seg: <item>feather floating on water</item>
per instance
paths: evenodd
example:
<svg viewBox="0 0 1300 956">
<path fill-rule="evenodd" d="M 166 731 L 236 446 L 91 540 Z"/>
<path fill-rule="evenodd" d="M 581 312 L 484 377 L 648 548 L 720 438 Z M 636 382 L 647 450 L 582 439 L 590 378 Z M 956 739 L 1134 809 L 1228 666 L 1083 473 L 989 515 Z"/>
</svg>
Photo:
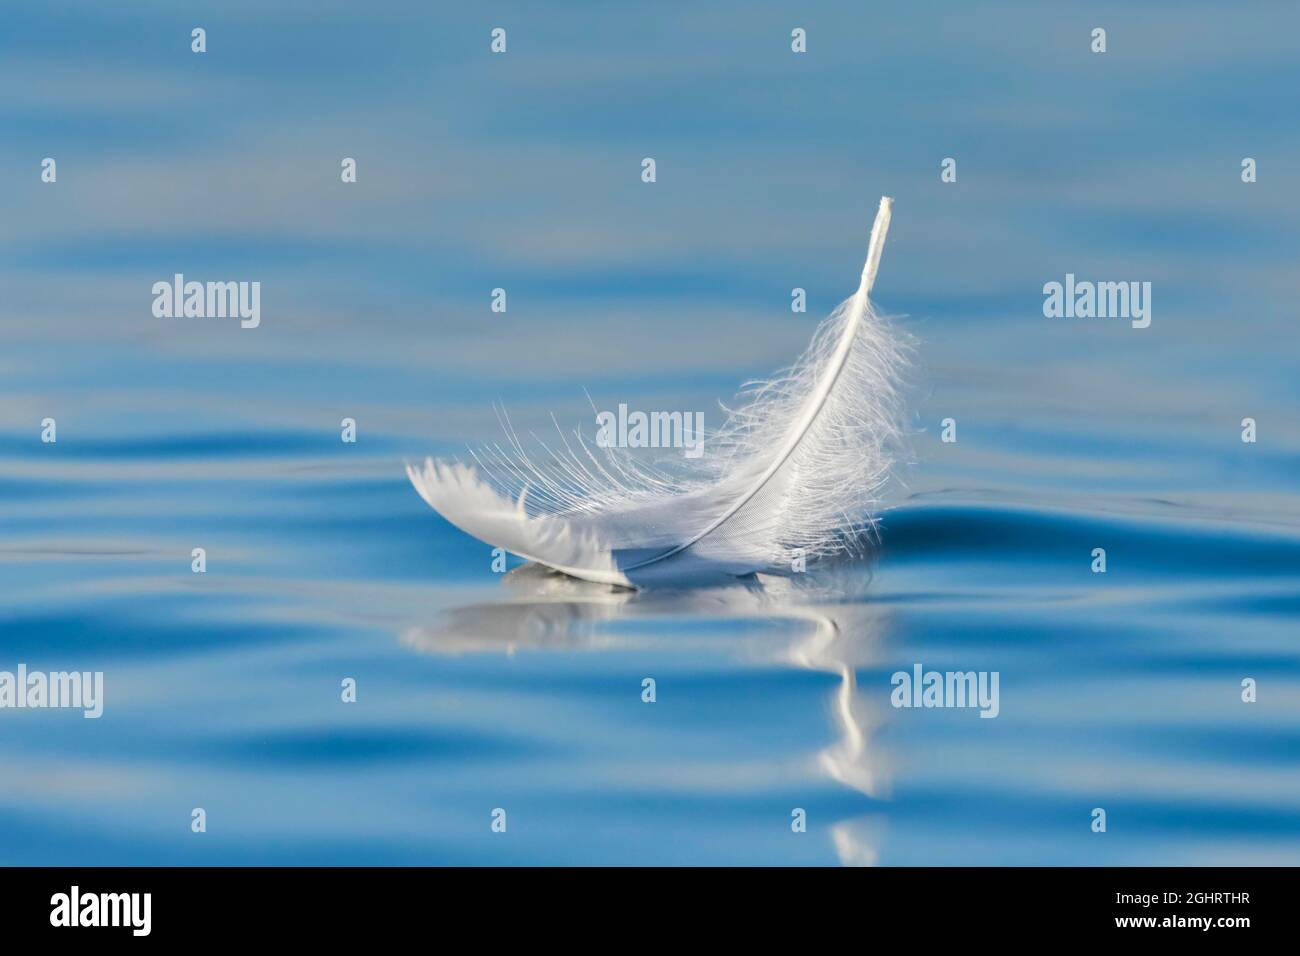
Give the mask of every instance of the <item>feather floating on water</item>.
<svg viewBox="0 0 1300 956">
<path fill-rule="evenodd" d="M 507 449 L 495 446 L 474 453 L 475 464 L 427 460 L 421 468 L 407 466 L 408 476 L 424 500 L 452 524 L 487 543 L 579 578 L 619 586 L 637 586 L 666 579 L 790 570 L 793 563 L 854 551 L 874 523 L 873 514 L 892 465 L 892 451 L 901 432 L 898 382 L 906 346 L 873 308 L 869 298 L 890 221 L 892 199 L 882 197 L 857 291 L 821 323 L 803 357 L 776 378 L 752 386 L 708 444 L 709 452 L 689 469 L 648 466 L 615 447 L 590 447 L 578 433 L 572 443 L 561 434 L 563 448 L 531 456 L 506 420 Z"/>
</svg>

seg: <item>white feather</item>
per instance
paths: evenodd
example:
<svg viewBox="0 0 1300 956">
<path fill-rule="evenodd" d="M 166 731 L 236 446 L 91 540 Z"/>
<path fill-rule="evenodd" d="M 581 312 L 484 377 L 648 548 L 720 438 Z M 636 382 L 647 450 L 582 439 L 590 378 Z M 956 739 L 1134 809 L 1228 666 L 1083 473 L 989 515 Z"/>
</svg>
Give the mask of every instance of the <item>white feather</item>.
<svg viewBox="0 0 1300 956">
<path fill-rule="evenodd" d="M 425 501 L 457 527 L 490 544 L 579 578 L 606 584 L 636 586 L 662 579 L 788 570 L 799 553 L 810 560 L 856 550 L 864 534 L 875 526 L 873 515 L 892 463 L 892 450 L 901 432 L 898 381 L 906 346 L 872 307 L 869 299 L 890 219 L 892 199 L 881 199 L 858 289 L 816 331 L 811 345 L 796 364 L 775 379 L 750 386 L 693 468 L 644 464 L 618 448 L 591 448 L 578 433 L 560 449 L 543 448 L 540 456 L 530 455 L 505 418 L 506 445 L 475 451 L 475 465 L 427 460 L 422 468 L 406 467 L 409 477 Z"/>
</svg>

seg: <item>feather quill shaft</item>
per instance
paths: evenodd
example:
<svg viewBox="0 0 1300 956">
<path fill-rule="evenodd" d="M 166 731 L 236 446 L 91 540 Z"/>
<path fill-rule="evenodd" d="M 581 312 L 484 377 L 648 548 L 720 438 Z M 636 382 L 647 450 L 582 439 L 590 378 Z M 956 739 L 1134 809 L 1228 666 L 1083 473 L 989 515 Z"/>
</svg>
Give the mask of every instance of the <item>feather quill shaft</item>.
<svg viewBox="0 0 1300 956">
<path fill-rule="evenodd" d="M 757 480 L 752 490 L 741 497 L 705 529 L 689 540 L 662 554 L 630 566 L 625 570 L 633 570 L 670 557 L 690 547 L 724 523 L 759 492 L 789 458 L 822 408 L 843 369 L 855 336 L 861 323 L 870 291 L 874 283 L 891 218 L 893 200 L 889 197 L 882 197 L 870 238 L 867 258 L 860 279 L 860 285 L 853 298 L 849 316 L 842 333 L 832 360 L 814 394 L 810 396 L 807 408 L 771 464 Z"/>
</svg>

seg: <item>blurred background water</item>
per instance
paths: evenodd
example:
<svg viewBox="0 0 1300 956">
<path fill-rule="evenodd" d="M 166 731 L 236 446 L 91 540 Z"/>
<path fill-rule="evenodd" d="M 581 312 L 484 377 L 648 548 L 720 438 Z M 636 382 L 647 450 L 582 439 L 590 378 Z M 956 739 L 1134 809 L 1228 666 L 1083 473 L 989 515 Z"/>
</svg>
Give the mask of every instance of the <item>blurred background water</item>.
<svg viewBox="0 0 1300 956">
<path fill-rule="evenodd" d="M 613 863 L 900 864 L 1300 863 L 1300 457 L 1295 296 L 1300 13 L 1291 5 L 773 4 L 660 5 L 259 2 L 97 4 L 7 4 L 0 47 L 0 669 L 104 670 L 105 713 L 0 710 L 0 862 L 8 864 L 285 863 Z M 518 569 L 495 575 L 487 548 L 438 519 L 406 484 L 401 462 L 497 437 L 496 400 L 521 429 L 590 422 L 590 405 L 715 412 L 740 383 L 794 359 L 820 316 L 853 289 L 880 194 L 897 198 L 876 296 L 921 341 L 914 378 L 913 461 L 891 493 L 878 555 L 785 584 L 630 596 Z M 1001 673 L 1000 717 L 889 706 L 891 673 L 924 667 Z M 1082 279 L 1152 281 L 1152 324 L 1043 318 L 1041 287 L 1070 272 Z M 179 272 L 192 279 L 261 281 L 262 324 L 153 317 L 151 284 Z M 494 26 L 508 29 L 508 54 L 488 53 Z M 793 287 L 808 290 L 808 315 L 789 311 Z M 339 182 L 342 157 L 358 159 L 358 182 Z M 208 53 L 190 53 L 192 27 L 207 28 Z M 489 311 L 492 288 L 508 289 L 508 313 Z M 808 54 L 790 53 L 792 28 L 807 29 Z M 942 158 L 958 160 L 958 182 L 939 182 Z M 58 160 L 58 183 L 39 182 L 45 156 Z M 339 441 L 344 416 L 359 423 L 356 445 Z M 1089 52 L 1095 26 L 1108 29 L 1108 52 Z M 1257 159 L 1259 182 L 1241 182 L 1242 157 Z M 192 548 L 207 549 L 207 573 L 190 573 Z M 57 419 L 57 444 L 40 442 L 42 419 Z M 1107 833 L 1090 832 L 1092 808 L 1107 809 Z M 644 156 L 657 159 L 658 182 L 640 182 Z M 207 833 L 190 832 L 193 807 L 207 810 Z M 344 677 L 357 680 L 357 703 L 339 701 Z M 957 442 L 939 441 L 942 419 L 957 420 Z M 656 678 L 657 702 L 641 702 L 642 678 Z M 791 832 L 791 809 L 807 811 L 807 833 Z M 1107 549 L 1107 573 L 1090 572 L 1095 547 Z M 1240 441 L 1244 417 L 1258 422 L 1258 442 Z M 489 830 L 496 807 L 508 811 L 506 834 Z"/>
</svg>

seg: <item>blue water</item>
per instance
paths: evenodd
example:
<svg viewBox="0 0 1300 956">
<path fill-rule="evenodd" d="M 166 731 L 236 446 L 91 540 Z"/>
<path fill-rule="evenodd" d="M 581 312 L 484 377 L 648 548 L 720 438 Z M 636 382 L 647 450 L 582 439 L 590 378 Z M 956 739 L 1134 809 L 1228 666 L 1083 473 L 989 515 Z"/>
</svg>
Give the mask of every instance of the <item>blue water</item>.
<svg viewBox="0 0 1300 956">
<path fill-rule="evenodd" d="M 131 11 L 78 2 L 7 9 L 0 35 L 0 246 L 0 669 L 104 671 L 104 717 L 67 710 L 0 710 L 0 864 L 399 863 L 1082 864 L 1300 863 L 1300 388 L 1294 290 L 1297 255 L 1294 7 L 1089 5 L 1087 13 L 1017 4 L 886 8 L 739 3 L 692 9 L 506 6 L 489 14 L 440 5 L 212 3 Z M 853 288 L 879 194 L 897 198 L 876 296 L 920 342 L 911 381 L 911 457 L 889 494 L 877 553 L 788 582 L 629 595 L 520 568 L 494 574 L 490 550 L 437 518 L 406 483 L 402 463 L 497 437 L 496 400 L 521 430 L 590 421 L 589 405 L 702 410 L 799 353 L 817 318 Z M 262 281 L 262 324 L 153 317 L 150 285 L 179 271 L 194 279 Z M 1065 276 L 1153 282 L 1153 324 L 1043 317 L 1041 287 Z M 892 673 L 925 669 L 999 672 L 1000 713 L 891 707 Z M 509 54 L 491 58 L 487 31 L 508 26 Z M 358 183 L 339 183 L 339 157 L 358 157 Z M 1109 28 L 1109 53 L 1087 52 L 1094 25 Z M 809 54 L 789 53 L 791 27 L 809 29 Z M 189 29 L 208 28 L 209 53 L 189 53 Z M 792 287 L 808 289 L 809 315 L 789 312 Z M 58 158 L 58 183 L 38 181 L 42 156 Z M 942 157 L 958 158 L 958 183 L 938 182 Z M 1240 182 L 1241 157 L 1258 159 L 1259 182 Z M 508 313 L 487 309 L 495 286 L 509 289 Z M 658 183 L 639 182 L 645 155 L 658 158 Z M 342 418 L 357 419 L 358 442 L 340 442 Z M 207 573 L 191 573 L 194 547 L 207 549 Z M 57 419 L 57 443 L 40 441 L 44 418 Z M 1258 441 L 1240 441 L 1244 417 L 1257 420 Z"/>
</svg>

